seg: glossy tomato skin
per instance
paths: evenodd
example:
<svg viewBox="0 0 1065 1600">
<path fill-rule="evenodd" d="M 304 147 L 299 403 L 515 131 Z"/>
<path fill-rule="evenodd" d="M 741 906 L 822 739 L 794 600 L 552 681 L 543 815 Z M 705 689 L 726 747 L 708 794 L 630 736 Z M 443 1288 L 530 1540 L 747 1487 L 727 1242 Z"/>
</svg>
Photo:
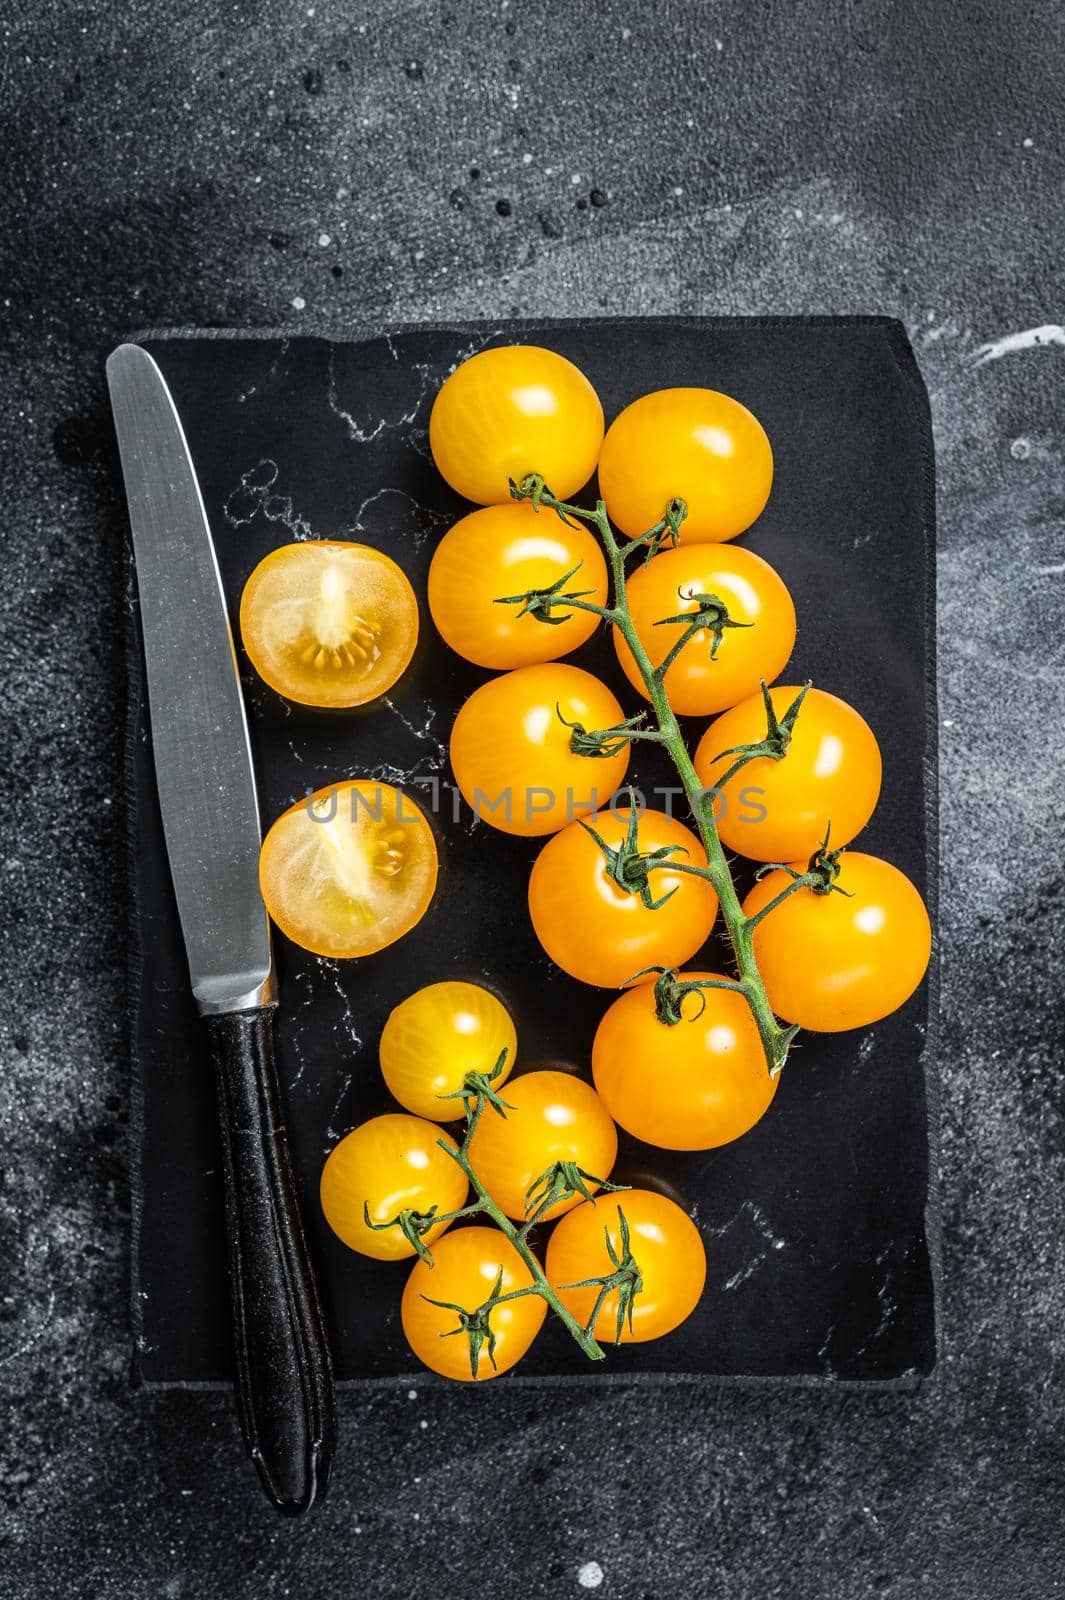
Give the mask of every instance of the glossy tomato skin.
<svg viewBox="0 0 1065 1600">
<path fill-rule="evenodd" d="M 611 1116 L 630 1133 L 648 1144 L 675 1150 L 711 1149 L 734 1141 L 752 1128 L 767 1110 L 776 1092 L 777 1078 L 770 1075 L 760 1037 L 748 1005 L 740 993 L 724 990 L 704 990 L 706 1005 L 700 1013 L 699 994 L 690 994 L 683 999 L 681 1021 L 671 1026 L 657 1020 L 652 983 L 642 983 L 623 992 L 606 1011 L 593 1042 L 592 1071 L 597 1090 Z M 679 974 L 682 980 L 719 975 L 695 971 Z"/>
<path fill-rule="evenodd" d="M 556 353 L 538 346 L 513 345 L 483 350 L 463 362 L 447 379 L 436 396 L 430 418 L 430 446 L 436 466 L 450 486 L 466 498 L 482 505 L 501 504 L 510 501 L 508 477 L 519 483 L 529 474 L 539 473 L 556 496 L 566 500 L 591 478 L 603 438 L 604 417 L 596 391 L 576 366 Z"/>
<path fill-rule="evenodd" d="M 520 1222 L 526 1215 L 528 1190 L 556 1161 L 573 1161 L 597 1179 L 608 1180 L 617 1156 L 617 1134 L 613 1123 L 597 1093 L 583 1080 L 564 1072 L 547 1069 L 526 1073 L 508 1082 L 502 1096 L 509 1106 L 505 1118 L 486 1108 L 468 1147 L 471 1164 L 493 1199 L 509 1217 Z M 557 1203 L 543 1213 L 543 1221 L 552 1220 L 579 1203 L 577 1196 Z"/>
<path fill-rule="evenodd" d="M 754 553 L 740 547 L 682 543 L 678 549 L 665 550 L 632 574 L 627 583 L 630 612 L 638 636 L 654 667 L 659 666 L 684 632 L 686 624 L 659 625 L 664 618 L 697 613 L 699 604 L 690 596 L 711 594 L 726 604 L 730 619 L 743 626 L 725 629 L 714 656 L 712 633 L 702 629 L 689 640 L 666 674 L 665 685 L 671 705 L 679 715 L 711 715 L 758 691 L 761 679 L 770 684 L 785 666 L 794 646 L 796 631 L 795 609 L 788 589 L 773 568 Z M 618 660 L 633 686 L 648 698 L 641 673 L 626 642 L 616 626 L 613 631 Z"/>
<path fill-rule="evenodd" d="M 412 797 L 377 780 L 350 780 L 328 787 L 293 805 L 274 822 L 263 841 L 259 870 L 260 886 L 268 914 L 287 937 L 307 950 L 329 957 L 350 958 L 372 954 L 399 939 L 421 920 L 432 899 L 437 881 L 438 859 L 434 833 Z"/>
<path fill-rule="evenodd" d="M 551 959 L 566 972 L 583 982 L 602 987 L 619 987 L 647 966 L 680 966 L 702 946 L 712 929 L 718 900 L 709 882 L 688 874 L 655 867 L 648 875 L 652 899 L 669 898 L 652 910 L 644 906 L 638 893 L 626 891 L 611 878 L 603 851 L 580 822 L 574 822 L 548 841 L 535 862 L 529 882 L 529 912 L 538 938 Z M 663 812 L 647 809 L 637 819 L 637 844 L 643 854 L 669 847 L 676 851 L 675 859 L 690 866 L 706 866 L 706 857 L 695 833 Z M 613 850 L 625 841 L 630 814 L 626 806 L 589 817 L 589 824 Z"/>
<path fill-rule="evenodd" d="M 456 782 L 467 803 L 483 821 L 509 834 L 536 837 L 557 831 L 578 816 L 599 809 L 623 782 L 629 759 L 628 747 L 605 759 L 575 754 L 570 748 L 571 731 L 562 720 L 580 723 L 590 732 L 619 724 L 624 715 L 616 698 L 602 682 L 581 669 L 565 664 L 545 664 L 521 668 L 490 680 L 475 690 L 458 712 L 451 735 L 450 754 Z"/>
<path fill-rule="evenodd" d="M 842 854 L 837 885 L 844 893 L 819 894 L 808 888 L 799 889 L 761 921 L 754 931 L 754 951 L 771 1006 L 780 1018 L 813 1032 L 835 1032 L 865 1027 L 897 1010 L 915 992 L 927 969 L 931 948 L 931 928 L 924 903 L 911 881 L 889 862 L 857 851 Z M 757 883 L 743 904 L 746 915 L 753 916 L 774 898 L 790 881 L 784 872 L 776 870 Z M 795 871 L 805 871 L 806 861 L 795 863 Z"/>
<path fill-rule="evenodd" d="M 428 1302 L 444 1300 L 472 1312 L 491 1298 L 500 1267 L 504 1268 L 501 1292 L 510 1293 L 534 1281 L 527 1266 L 508 1239 L 494 1226 L 461 1227 L 448 1231 L 434 1249 L 432 1269 L 419 1259 L 413 1268 L 404 1289 L 401 1308 L 403 1331 L 415 1355 L 426 1367 L 449 1379 L 473 1382 L 468 1340 L 461 1332 L 450 1336 L 459 1323 L 455 1313 Z M 496 1336 L 495 1367 L 488 1358 L 487 1343 L 481 1346 L 477 1381 L 487 1381 L 511 1369 L 526 1353 L 543 1324 L 547 1304 L 539 1295 L 529 1294 L 497 1306 L 490 1314 L 490 1324 Z"/>
<path fill-rule="evenodd" d="M 778 761 L 759 757 L 747 763 L 721 790 L 715 804 L 718 832 L 725 847 L 752 859 L 767 862 L 807 861 L 822 841 L 830 822 L 832 846 L 847 845 L 869 821 L 881 792 L 882 762 L 876 737 L 859 712 L 835 696 L 815 688 L 806 693 L 786 754 Z M 694 762 L 701 784 L 715 790 L 734 758 L 722 752 L 765 738 L 766 713 L 760 692 L 725 712 L 706 730 L 695 751 Z M 800 689 L 776 686 L 769 691 L 777 717 L 783 716 Z"/>
<path fill-rule="evenodd" d="M 420 631 L 416 594 L 402 570 L 383 552 L 361 544 L 335 541 L 299 541 L 274 550 L 254 569 L 243 590 L 240 609 L 241 634 L 247 654 L 260 676 L 281 695 L 298 703 L 327 708 L 346 708 L 362 705 L 386 692 L 408 667 Z"/>
<path fill-rule="evenodd" d="M 548 588 L 577 568 L 565 590 L 583 593 L 588 602 L 605 606 L 607 595 L 606 565 L 598 542 L 585 526 L 564 524 L 551 510 L 535 511 L 529 502 L 512 502 L 468 513 L 445 534 L 433 556 L 428 579 L 429 608 L 439 632 L 453 650 L 475 664 L 501 671 L 558 659 L 588 640 L 600 621 L 594 614 L 576 609 L 555 609 L 550 624 L 520 613 L 520 605 L 498 604 L 501 599 Z"/>
<path fill-rule="evenodd" d="M 746 530 L 764 510 L 773 481 L 773 457 L 769 440 L 759 420 L 737 400 L 711 389 L 674 388 L 656 391 L 632 402 L 612 423 L 604 440 L 599 463 L 599 486 L 611 519 L 629 539 L 639 536 L 660 521 L 672 497 L 686 500 L 689 512 L 681 527 L 681 544 L 727 541 Z"/>
<path fill-rule="evenodd" d="M 706 1254 L 699 1231 L 691 1219 L 674 1201 L 651 1190 L 633 1189 L 583 1203 L 560 1221 L 551 1235 L 545 1262 L 546 1276 L 567 1308 L 585 1326 L 593 1310 L 598 1290 L 590 1287 L 571 1287 L 587 1279 L 606 1275 L 615 1270 L 606 1246 L 607 1233 L 618 1259 L 622 1257 L 620 1212 L 628 1224 L 630 1254 L 639 1270 L 643 1286 L 634 1299 L 631 1330 L 626 1317 L 618 1343 L 639 1343 L 662 1337 L 680 1325 L 696 1307 L 704 1290 L 707 1269 Z M 616 1290 L 605 1297 L 596 1322 L 596 1336 L 602 1343 L 616 1341 L 618 1298 Z"/>
<path fill-rule="evenodd" d="M 345 1136 L 329 1154 L 321 1175 L 320 1198 L 324 1216 L 335 1234 L 354 1251 L 379 1260 L 400 1260 L 416 1253 L 399 1228 L 372 1229 L 365 1223 L 364 1204 L 374 1223 L 388 1223 L 404 1209 L 425 1213 L 435 1206 L 441 1215 L 462 1208 L 468 1195 L 467 1178 L 456 1162 L 438 1144 L 441 1139 L 457 1151 L 456 1143 L 436 1125 L 419 1118 L 401 1114 L 385 1114 L 364 1123 Z M 446 1223 L 433 1228 L 421 1237 L 429 1247 L 445 1231 Z"/>
<path fill-rule="evenodd" d="M 451 1122 L 464 1116 L 462 1100 L 445 1098 L 461 1091 L 467 1072 L 491 1073 L 503 1051 L 507 1054 L 500 1075 L 493 1079 L 493 1086 L 500 1089 L 514 1066 L 518 1040 L 511 1016 L 496 995 L 481 986 L 462 981 L 444 981 L 427 986 L 404 999 L 391 1013 L 383 1029 L 379 1049 L 383 1076 L 392 1095 L 410 1112 L 437 1122 Z"/>
</svg>

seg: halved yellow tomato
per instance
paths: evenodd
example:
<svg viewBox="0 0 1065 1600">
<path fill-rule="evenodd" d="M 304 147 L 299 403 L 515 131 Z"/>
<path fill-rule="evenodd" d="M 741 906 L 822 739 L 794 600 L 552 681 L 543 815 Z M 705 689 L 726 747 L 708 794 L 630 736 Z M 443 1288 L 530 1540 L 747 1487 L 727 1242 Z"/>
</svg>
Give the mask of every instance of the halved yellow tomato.
<svg viewBox="0 0 1065 1600">
<path fill-rule="evenodd" d="M 431 901 L 437 880 L 438 858 L 434 834 L 422 811 L 408 795 L 387 784 L 371 780 L 350 780 L 325 788 L 289 808 L 275 821 L 264 839 L 260 859 L 260 885 L 267 911 L 281 930 L 298 945 L 322 956 L 348 958 L 369 955 L 395 942 L 420 921 Z"/>
<path fill-rule="evenodd" d="M 343 708 L 361 705 L 388 691 L 408 665 L 418 638 L 418 605 L 413 589 L 401 569 L 385 553 L 362 544 L 333 541 L 306 541 L 285 545 L 271 552 L 253 571 L 244 588 L 240 609 L 240 627 L 245 649 L 256 671 L 276 692 L 293 701 L 318 707 Z"/>
</svg>

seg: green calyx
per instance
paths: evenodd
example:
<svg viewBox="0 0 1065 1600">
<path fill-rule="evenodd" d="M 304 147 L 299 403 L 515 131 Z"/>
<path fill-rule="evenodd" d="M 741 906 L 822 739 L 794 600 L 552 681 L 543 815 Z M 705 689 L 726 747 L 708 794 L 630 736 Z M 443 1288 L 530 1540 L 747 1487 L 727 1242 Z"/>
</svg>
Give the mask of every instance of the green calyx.
<svg viewBox="0 0 1065 1600">
<path fill-rule="evenodd" d="M 718 753 L 713 760 L 720 761 L 731 755 L 736 758 L 723 776 L 716 780 L 714 787 L 719 791 L 750 761 L 761 758 L 778 761 L 786 756 L 802 705 L 812 685 L 809 679 L 781 717 L 777 717 L 770 692 L 764 679 L 760 685 L 767 721 L 767 732 L 763 739 L 754 743 L 732 747 Z"/>
<path fill-rule="evenodd" d="M 531 1229 L 538 1220 L 556 1205 L 578 1196 L 585 1200 L 593 1200 L 596 1191 L 621 1192 L 631 1186 L 617 1185 L 588 1172 L 575 1162 L 560 1160 L 545 1170 L 528 1189 L 526 1196 L 526 1212 L 523 1229 Z"/>
<path fill-rule="evenodd" d="M 587 598 L 594 590 L 563 592 L 565 584 L 576 575 L 583 563 L 579 562 L 550 586 L 537 590 L 531 590 L 514 596 L 497 598 L 493 603 L 501 605 L 520 606 L 516 616 L 532 616 L 536 621 L 556 626 L 568 620 L 573 615 L 572 610 L 555 613 L 555 608 L 568 603 L 571 607 Z"/>
<path fill-rule="evenodd" d="M 662 846 L 653 851 L 645 852 L 640 850 L 638 840 L 638 822 L 639 812 L 633 791 L 629 789 L 629 816 L 625 838 L 619 846 L 610 846 L 597 830 L 582 819 L 577 819 L 585 832 L 589 834 L 603 855 L 608 876 L 624 891 L 638 895 L 645 908 L 655 910 L 660 908 L 678 891 L 676 886 L 658 899 L 653 898 L 649 877 L 650 871 L 667 866 L 672 855 L 689 853 L 682 845 Z"/>
<path fill-rule="evenodd" d="M 587 730 L 580 722 L 568 720 L 563 714 L 560 706 L 556 703 L 556 714 L 563 725 L 572 731 L 569 743 L 572 753 L 593 758 L 608 759 L 618 754 L 636 739 L 658 739 L 658 734 L 642 727 L 647 717 L 647 711 L 641 711 L 615 726 L 599 730 Z"/>
<path fill-rule="evenodd" d="M 623 1210 L 618 1206 L 620 1252 L 615 1249 L 609 1227 L 604 1228 L 605 1245 L 613 1270 L 599 1277 L 586 1279 L 566 1286 L 567 1288 L 598 1287 L 599 1291 L 585 1329 L 590 1334 L 594 1334 L 598 1318 L 607 1296 L 616 1291 L 618 1298 L 615 1335 L 615 1343 L 620 1344 L 623 1330 L 627 1322 L 631 1334 L 633 1330 L 633 1314 L 636 1298 L 644 1287 L 639 1267 L 632 1255 L 630 1229 Z"/>
<path fill-rule="evenodd" d="M 627 980 L 625 987 L 652 973 L 659 974 L 653 990 L 657 1020 L 667 1026 L 675 1026 L 683 1020 L 696 1021 L 706 1008 L 706 990 L 719 989 L 747 994 L 746 986 L 740 980 L 710 978 L 704 979 L 682 979 L 675 968 L 652 966 L 641 970 Z M 685 1020 L 682 1010 L 684 998 L 693 993 L 698 994 L 700 1002 L 698 1008 Z"/>
<path fill-rule="evenodd" d="M 462 1100 L 466 1117 L 478 1119 L 487 1105 L 505 1120 L 506 1111 L 514 1108 L 491 1086 L 504 1070 L 508 1049 L 504 1047 L 490 1072 L 486 1074 L 478 1071 L 470 1071 L 465 1076 L 462 1088 L 440 1098 L 444 1100 Z"/>
<path fill-rule="evenodd" d="M 709 632 L 711 636 L 710 659 L 716 659 L 725 631 L 729 629 L 753 627 L 753 623 L 741 623 L 731 618 L 725 603 L 716 594 L 686 593 L 683 589 L 678 591 L 680 600 L 696 602 L 697 609 L 657 620 L 654 626 L 683 625 L 686 631 L 674 644 L 665 660 L 657 670 L 660 676 L 664 676 L 666 671 L 690 640 L 699 632 Z"/>
</svg>

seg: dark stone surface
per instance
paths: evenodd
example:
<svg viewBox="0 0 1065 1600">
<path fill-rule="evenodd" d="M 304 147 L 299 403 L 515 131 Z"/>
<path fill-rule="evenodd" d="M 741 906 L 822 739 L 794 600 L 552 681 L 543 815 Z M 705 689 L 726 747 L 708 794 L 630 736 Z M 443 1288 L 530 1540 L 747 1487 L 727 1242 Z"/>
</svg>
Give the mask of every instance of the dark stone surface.
<svg viewBox="0 0 1065 1600">
<path fill-rule="evenodd" d="M 375 1598 L 583 1592 L 617 1596 L 1046 1596 L 1063 1586 L 1062 1090 L 1056 947 L 1062 939 L 1060 712 L 1063 546 L 1061 255 L 1063 13 L 1058 5 L 825 3 L 815 8 L 644 3 L 467 5 L 339 0 L 175 8 L 133 3 L 1 8 L 4 271 L 0 288 L 3 425 L 4 884 L 0 1359 L 6 1407 L 0 1434 L 0 1594 L 115 1597 L 369 1594 Z M 361 320 L 615 312 L 887 311 L 908 324 L 931 392 L 939 454 L 941 553 L 944 1361 L 918 1397 L 712 1389 L 657 1394 L 383 1393 L 344 1404 L 344 1449 L 333 1494 L 314 1520 L 275 1521 L 238 1458 L 232 1411 L 215 1396 L 140 1397 L 128 1391 L 121 737 L 120 504 L 100 367 L 107 349 L 131 324 L 257 324 L 338 332 Z M 999 343 L 1038 327 L 1042 343 Z"/>
</svg>

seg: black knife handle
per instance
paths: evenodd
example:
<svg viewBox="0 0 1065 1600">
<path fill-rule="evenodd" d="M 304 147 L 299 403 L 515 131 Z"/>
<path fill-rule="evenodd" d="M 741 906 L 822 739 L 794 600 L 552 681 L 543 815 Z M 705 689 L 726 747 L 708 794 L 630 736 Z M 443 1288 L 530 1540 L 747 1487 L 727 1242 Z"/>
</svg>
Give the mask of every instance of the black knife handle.
<svg viewBox="0 0 1065 1600">
<path fill-rule="evenodd" d="M 224 1170 L 226 1226 L 234 1337 L 236 1399 L 243 1437 L 268 1498 L 279 1511 L 294 1515 L 308 1510 L 326 1491 L 335 1447 L 335 1395 L 330 1351 L 299 1214 L 286 1145 L 272 1044 L 273 1005 L 205 1018 L 217 1086 Z"/>
</svg>

